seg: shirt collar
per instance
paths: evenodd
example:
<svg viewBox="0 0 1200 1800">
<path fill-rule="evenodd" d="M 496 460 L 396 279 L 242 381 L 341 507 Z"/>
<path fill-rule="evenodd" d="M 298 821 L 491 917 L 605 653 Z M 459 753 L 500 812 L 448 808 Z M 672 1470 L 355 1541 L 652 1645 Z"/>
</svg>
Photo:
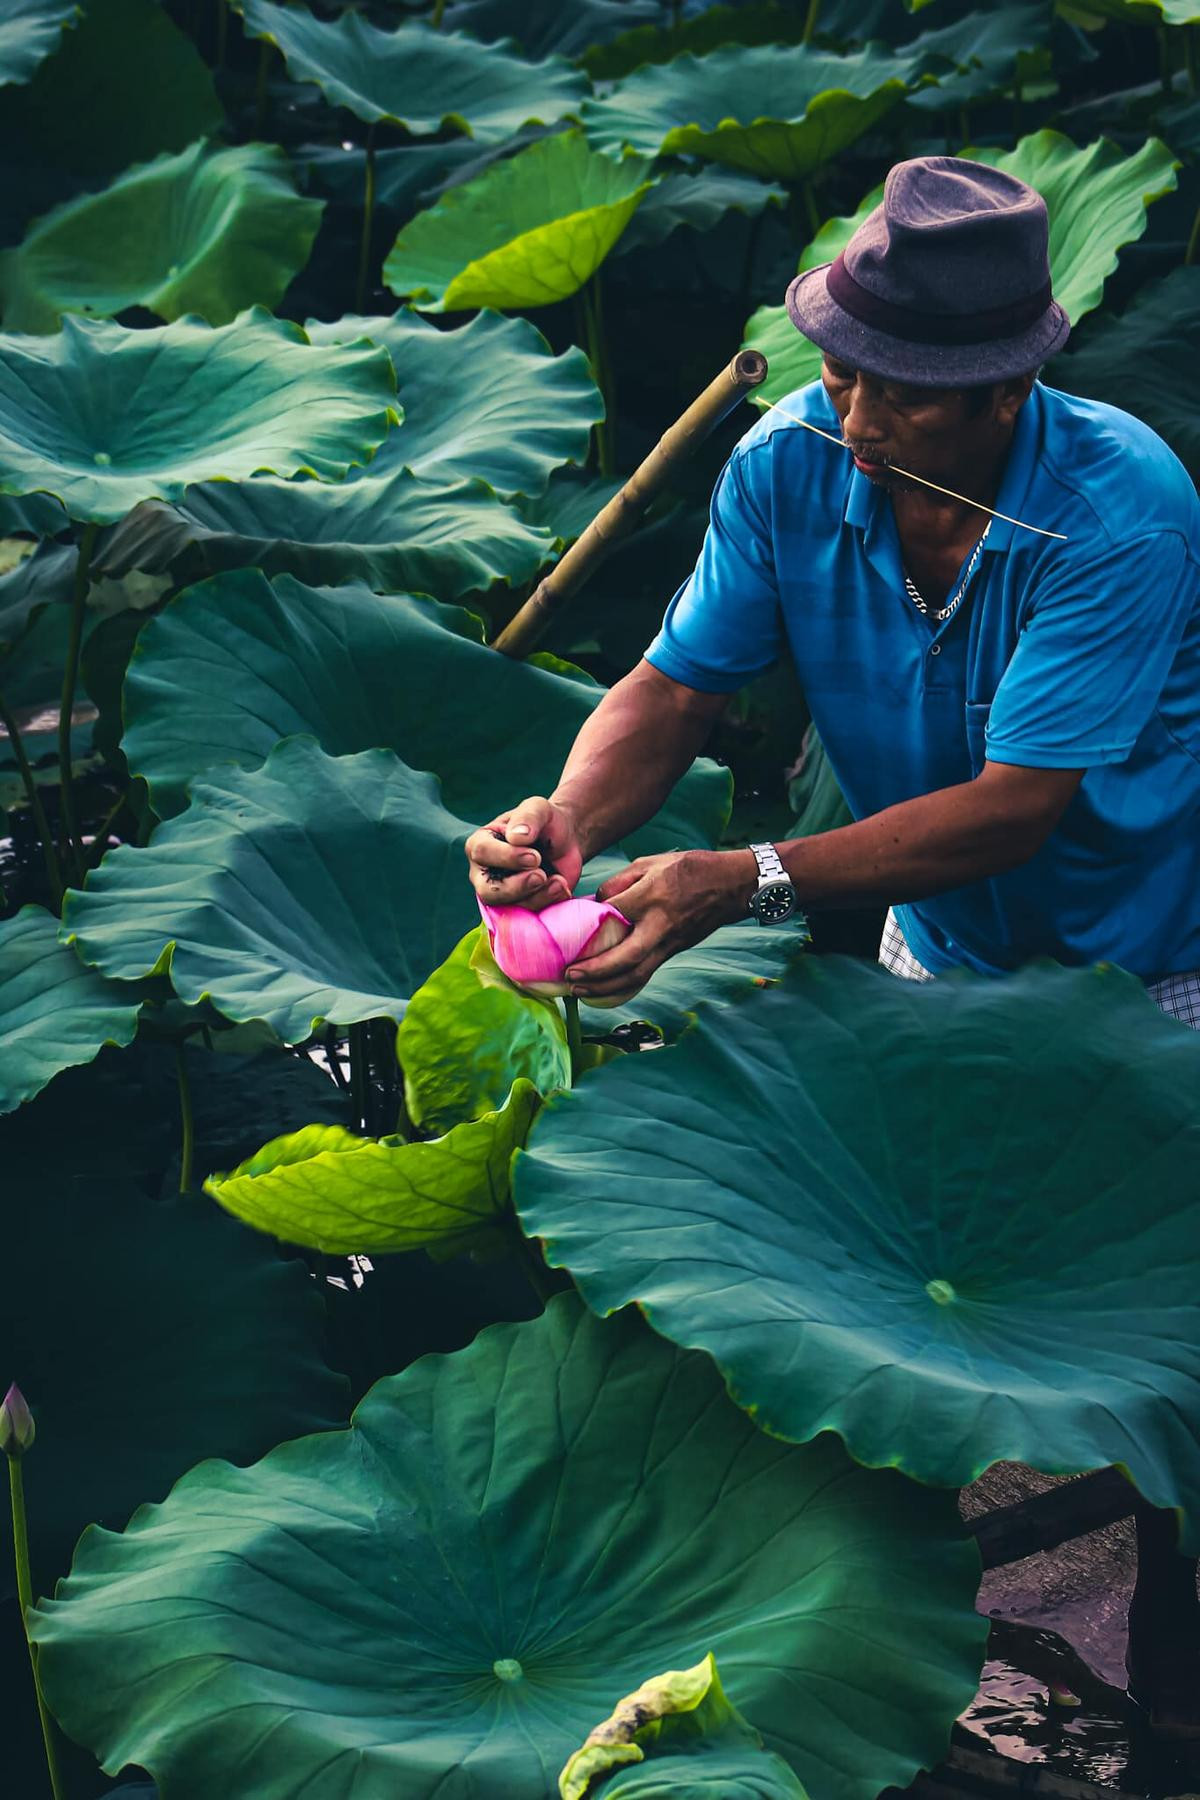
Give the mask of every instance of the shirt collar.
<svg viewBox="0 0 1200 1800">
<path fill-rule="evenodd" d="M 1041 435 L 1042 396 L 1040 383 L 1035 382 L 1031 395 L 1017 415 L 1013 437 L 995 503 L 997 510 L 1021 518 L 1033 481 Z M 851 464 L 844 511 L 844 523 L 869 533 L 886 499 L 883 491 Z M 995 518 L 983 547 L 986 552 L 996 553 L 1010 549 L 1015 527 L 1009 522 Z"/>
</svg>

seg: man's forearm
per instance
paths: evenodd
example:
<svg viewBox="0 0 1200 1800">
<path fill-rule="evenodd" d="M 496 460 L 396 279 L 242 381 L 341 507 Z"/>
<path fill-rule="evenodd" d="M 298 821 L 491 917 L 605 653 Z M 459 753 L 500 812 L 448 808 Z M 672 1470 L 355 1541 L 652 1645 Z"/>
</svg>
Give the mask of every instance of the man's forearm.
<svg viewBox="0 0 1200 1800">
<path fill-rule="evenodd" d="M 609 691 L 578 734 L 551 799 L 570 813 L 585 860 L 644 824 L 661 807 L 702 746 L 713 721 L 724 706 L 726 696 L 701 695 L 669 680 L 644 662 Z"/>
<path fill-rule="evenodd" d="M 780 843 L 779 853 L 804 906 L 833 908 L 885 904 L 925 898 L 1003 872 L 1028 860 L 1050 833 L 1079 781 L 1079 772 L 1010 769 L 911 799 L 849 826 L 809 838 Z"/>
</svg>

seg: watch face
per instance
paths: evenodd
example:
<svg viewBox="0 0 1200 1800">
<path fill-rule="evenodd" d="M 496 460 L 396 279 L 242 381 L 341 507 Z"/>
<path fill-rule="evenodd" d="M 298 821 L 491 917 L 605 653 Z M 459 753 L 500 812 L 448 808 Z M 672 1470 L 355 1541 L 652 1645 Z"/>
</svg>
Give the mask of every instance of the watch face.
<svg viewBox="0 0 1200 1800">
<path fill-rule="evenodd" d="M 791 917 L 796 907 L 796 897 L 794 888 L 789 880 L 784 879 L 761 887 L 752 898 L 751 906 L 760 923 L 767 924 L 781 923 Z"/>
</svg>

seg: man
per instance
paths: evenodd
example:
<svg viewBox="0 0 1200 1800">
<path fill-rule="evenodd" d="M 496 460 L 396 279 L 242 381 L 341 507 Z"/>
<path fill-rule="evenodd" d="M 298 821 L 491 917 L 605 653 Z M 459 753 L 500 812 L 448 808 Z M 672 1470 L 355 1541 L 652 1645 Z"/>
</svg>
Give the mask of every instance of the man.
<svg viewBox="0 0 1200 1800">
<path fill-rule="evenodd" d="M 593 999 L 630 991 L 669 956 L 732 919 L 804 909 L 887 903 L 891 912 L 880 958 L 899 973 L 923 978 L 960 964 L 997 975 L 1041 954 L 1071 965 L 1110 959 L 1144 978 L 1160 1005 L 1200 1024 L 1200 504 L 1183 468 L 1157 436 L 1127 414 L 1046 389 L 1034 374 L 1070 330 L 1050 292 L 1046 209 L 1038 194 L 1010 175 L 961 159 L 927 156 L 894 167 L 878 206 L 834 264 L 799 275 L 787 291 L 791 321 L 824 350 L 823 376 L 749 431 L 720 475 L 703 552 L 639 667 L 612 689 L 581 730 L 553 796 L 526 799 L 468 840 L 472 881 L 483 898 L 537 908 L 568 896 L 586 859 L 647 820 L 699 750 L 728 696 L 790 649 L 819 734 L 857 822 L 822 836 L 749 849 L 642 857 L 599 890 L 634 922 L 626 941 L 569 972 L 577 993 Z M 851 453 L 800 427 L 792 414 L 837 437 Z"/>
</svg>

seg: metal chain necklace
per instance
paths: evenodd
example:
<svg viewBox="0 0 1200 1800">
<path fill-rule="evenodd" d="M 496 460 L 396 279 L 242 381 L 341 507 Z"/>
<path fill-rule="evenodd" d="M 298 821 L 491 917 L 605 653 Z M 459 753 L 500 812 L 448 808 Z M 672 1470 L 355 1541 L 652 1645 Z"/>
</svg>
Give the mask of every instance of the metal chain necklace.
<svg viewBox="0 0 1200 1800">
<path fill-rule="evenodd" d="M 939 624 L 950 618 L 958 608 L 964 598 L 977 566 L 993 522 L 990 518 L 970 556 L 962 581 L 957 590 L 945 606 L 939 609 L 932 609 L 920 593 L 908 572 L 902 568 L 903 578 L 907 595 L 919 612 Z"/>
</svg>

